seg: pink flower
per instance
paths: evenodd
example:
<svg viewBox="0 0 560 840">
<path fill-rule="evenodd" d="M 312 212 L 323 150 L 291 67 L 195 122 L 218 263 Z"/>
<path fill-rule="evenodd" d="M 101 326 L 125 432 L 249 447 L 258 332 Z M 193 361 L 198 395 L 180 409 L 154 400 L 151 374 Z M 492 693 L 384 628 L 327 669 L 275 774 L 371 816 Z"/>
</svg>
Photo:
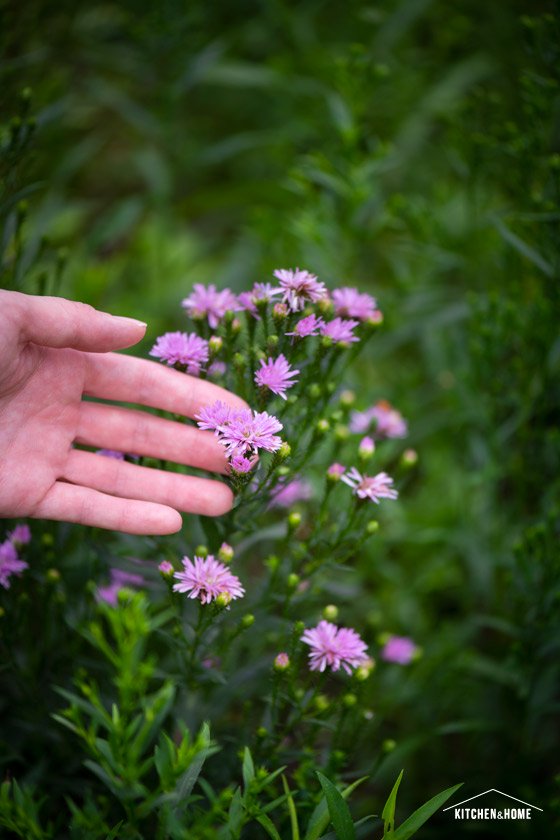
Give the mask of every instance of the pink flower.
<svg viewBox="0 0 560 840">
<path fill-rule="evenodd" d="M 257 303 L 263 301 L 269 302 L 282 293 L 282 290 L 274 287 L 268 283 L 255 283 L 251 292 L 243 292 L 238 295 L 238 299 L 243 309 L 247 310 L 258 319 L 260 319 L 257 308 Z"/>
<path fill-rule="evenodd" d="M 285 334 L 299 338 L 303 338 L 318 335 L 320 329 L 324 323 L 322 318 L 318 318 L 314 313 L 299 320 L 295 326 L 293 331 Z"/>
<path fill-rule="evenodd" d="M 200 428 L 214 431 L 220 443 L 224 446 L 229 457 L 236 455 L 251 456 L 261 449 L 273 452 L 278 450 L 282 443 L 281 438 L 274 434 L 283 428 L 277 418 L 265 412 L 254 412 L 250 409 L 234 410 L 222 402 L 218 401 L 211 406 L 203 408 L 196 417 Z"/>
<path fill-rule="evenodd" d="M 406 637 L 391 636 L 382 648 L 381 655 L 384 660 L 402 665 L 407 665 L 412 661 L 418 649 L 412 640 Z"/>
<path fill-rule="evenodd" d="M 200 318 L 207 316 L 210 327 L 214 330 L 227 311 L 239 311 L 241 306 L 237 298 L 229 289 L 217 290 L 215 285 L 194 284 L 192 294 L 183 300 L 182 305 L 192 318 Z"/>
<path fill-rule="evenodd" d="M 123 588 L 134 587 L 142 587 L 145 583 L 144 578 L 140 575 L 132 573 L 116 568 L 112 568 L 110 572 L 110 582 L 107 586 L 98 587 L 96 595 L 98 601 L 103 601 L 111 606 L 116 607 L 118 603 L 118 594 Z"/>
<path fill-rule="evenodd" d="M 10 579 L 13 576 L 20 577 L 23 571 L 28 568 L 28 564 L 19 559 L 16 549 L 11 540 L 8 539 L 0 545 L 0 586 L 8 590 L 11 586 Z"/>
<path fill-rule="evenodd" d="M 368 430 L 373 420 L 375 420 L 377 435 L 387 438 L 401 438 L 406 437 L 408 430 L 407 424 L 400 413 L 392 407 L 390 403 L 385 400 L 381 400 L 375 406 L 362 412 L 353 412 L 350 419 L 350 430 L 354 433 L 363 433 Z"/>
<path fill-rule="evenodd" d="M 358 326 L 359 321 L 353 320 L 347 320 L 340 318 L 336 318 L 331 321 L 321 325 L 320 330 L 322 336 L 330 338 L 334 342 L 352 343 L 361 340 L 353 334 L 353 330 Z"/>
<path fill-rule="evenodd" d="M 274 669 L 279 672 L 286 671 L 290 666 L 290 659 L 288 653 L 284 652 L 279 652 L 274 660 Z"/>
<path fill-rule="evenodd" d="M 375 449 L 375 444 L 372 438 L 366 435 L 361 441 L 359 445 L 359 455 L 363 458 L 369 458 L 374 453 Z"/>
<path fill-rule="evenodd" d="M 377 310 L 376 299 L 365 293 L 360 293 L 355 287 L 342 287 L 333 291 L 332 296 L 336 315 L 357 318 L 361 321 L 366 321 L 375 317 Z"/>
<path fill-rule="evenodd" d="M 202 604 L 210 603 L 223 593 L 233 599 L 243 597 L 244 589 L 239 579 L 231 573 L 227 566 L 215 560 L 214 555 L 209 555 L 205 558 L 194 556 L 194 562 L 187 557 L 182 560 L 184 571 L 175 572 L 174 576 L 178 581 L 173 587 L 174 591 L 181 593 L 188 593 L 191 599 L 198 598 Z"/>
<path fill-rule="evenodd" d="M 210 364 L 207 372 L 209 377 L 216 379 L 220 378 L 221 376 L 225 375 L 227 369 L 227 365 L 223 362 L 218 359 Z"/>
<path fill-rule="evenodd" d="M 14 544 L 22 546 L 28 544 L 31 540 L 31 530 L 27 524 L 20 524 L 15 527 L 13 531 L 8 533 L 8 539 Z"/>
<path fill-rule="evenodd" d="M 292 387 L 298 381 L 295 378 L 300 370 L 293 370 L 285 357 L 282 353 L 275 361 L 270 357 L 267 362 L 260 360 L 261 368 L 255 372 L 254 381 L 260 387 L 267 388 L 275 394 L 279 395 L 282 399 L 286 400 L 286 390 Z"/>
<path fill-rule="evenodd" d="M 208 342 L 194 333 L 178 332 L 168 332 L 159 337 L 150 352 L 151 356 L 161 359 L 171 366 L 178 364 L 186 367 L 187 372 L 192 375 L 197 376 L 208 361 L 209 357 Z"/>
<path fill-rule="evenodd" d="M 367 661 L 367 647 L 359 635 L 352 628 L 341 628 L 323 619 L 315 628 L 306 630 L 300 639 L 312 648 L 309 654 L 310 664 L 310 670 L 323 672 L 328 665 L 333 671 L 338 671 L 341 666 L 349 675 L 352 668 L 356 668 Z"/>
<path fill-rule="evenodd" d="M 393 483 L 393 479 L 384 472 L 382 472 L 372 477 L 361 475 L 356 468 L 352 468 L 346 475 L 342 476 L 342 481 L 352 488 L 355 494 L 361 499 L 370 498 L 374 503 L 379 503 L 380 499 L 385 498 L 394 500 L 398 498 L 398 492 L 392 487 Z"/>
<path fill-rule="evenodd" d="M 300 501 L 308 500 L 312 495 L 312 488 L 309 482 L 303 479 L 296 478 L 291 481 L 280 485 L 272 491 L 270 505 L 271 508 L 277 507 L 288 508 Z"/>
<path fill-rule="evenodd" d="M 346 470 L 346 467 L 339 463 L 335 462 L 331 464 L 327 470 L 327 475 L 334 479 L 336 477 L 340 479 Z"/>
<path fill-rule="evenodd" d="M 280 285 L 284 293 L 283 300 L 288 303 L 292 311 L 297 311 L 303 309 L 306 302 L 316 302 L 327 297 L 328 293 L 324 283 L 317 280 L 317 277 L 304 270 L 297 269 L 293 270 L 280 269 L 273 272 L 275 277 L 280 281 Z"/>
<path fill-rule="evenodd" d="M 257 459 L 253 458 L 249 459 L 240 454 L 234 454 L 230 460 L 230 470 L 233 472 L 245 474 L 251 471 L 257 465 Z"/>
</svg>

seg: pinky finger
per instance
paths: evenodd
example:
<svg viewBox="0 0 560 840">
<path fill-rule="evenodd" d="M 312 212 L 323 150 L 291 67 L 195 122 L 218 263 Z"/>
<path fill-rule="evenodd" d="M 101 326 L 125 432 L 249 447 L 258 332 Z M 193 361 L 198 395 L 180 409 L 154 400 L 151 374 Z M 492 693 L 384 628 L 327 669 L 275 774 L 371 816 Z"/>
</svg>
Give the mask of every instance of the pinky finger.
<svg viewBox="0 0 560 840">
<path fill-rule="evenodd" d="M 172 508 L 165 505 L 149 502 L 115 497 L 92 489 L 63 482 L 57 480 L 32 514 L 33 518 L 49 519 L 98 527 L 138 535 L 162 535 L 178 532 L 182 526 L 182 520 L 180 514 Z"/>
</svg>

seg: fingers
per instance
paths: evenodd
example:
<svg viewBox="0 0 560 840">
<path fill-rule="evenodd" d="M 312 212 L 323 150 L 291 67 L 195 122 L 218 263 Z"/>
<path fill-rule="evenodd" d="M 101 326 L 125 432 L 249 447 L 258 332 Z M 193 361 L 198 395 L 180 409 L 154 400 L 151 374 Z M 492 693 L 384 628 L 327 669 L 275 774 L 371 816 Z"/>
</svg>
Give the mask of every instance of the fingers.
<svg viewBox="0 0 560 840">
<path fill-rule="evenodd" d="M 212 433 L 201 431 L 185 424 L 160 418 L 144 412 L 91 402 L 82 402 L 81 406 L 76 439 L 78 443 L 166 460 L 216 472 L 225 472 L 227 462 L 223 448 Z"/>
<path fill-rule="evenodd" d="M 184 512 L 213 516 L 221 515 L 232 509 L 233 495 L 229 487 L 221 482 L 143 467 L 101 455 L 77 450 L 71 450 L 62 477 L 66 480 L 78 485 L 85 485 L 92 489 L 130 500 L 141 500 L 171 507 Z"/>
<path fill-rule="evenodd" d="M 60 482 L 56 482 L 33 513 L 33 518 L 47 519 L 75 523 L 140 535 L 162 535 L 174 533 L 180 530 L 182 526 L 181 515 L 175 510 L 166 506 L 143 501 L 117 498 L 88 488 Z"/>
<path fill-rule="evenodd" d="M 150 361 L 117 354 L 109 354 L 101 356 L 92 355 L 87 358 L 85 393 L 95 397 L 156 407 L 164 410 L 193 418 L 200 408 L 219 400 L 237 408 L 243 408 L 247 405 L 237 396 L 214 384 L 188 375 Z"/>
<path fill-rule="evenodd" d="M 35 296 L 12 292 L 3 292 L 0 305 L 10 307 L 12 315 L 19 327 L 20 334 L 23 340 L 55 348 L 69 348 L 98 353 L 125 348 L 133 345 L 140 341 L 145 333 L 146 325 L 142 322 L 101 312 L 86 304 L 70 301 L 63 298 Z"/>
</svg>

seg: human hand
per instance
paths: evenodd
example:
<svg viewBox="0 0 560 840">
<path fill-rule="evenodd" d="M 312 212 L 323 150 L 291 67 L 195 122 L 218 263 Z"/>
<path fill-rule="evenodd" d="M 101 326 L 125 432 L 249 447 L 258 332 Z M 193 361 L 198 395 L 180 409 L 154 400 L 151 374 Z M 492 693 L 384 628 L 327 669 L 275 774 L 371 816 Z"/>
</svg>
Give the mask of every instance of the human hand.
<svg viewBox="0 0 560 840">
<path fill-rule="evenodd" d="M 0 289 L 0 516 L 61 520 L 137 534 L 165 534 L 179 531 L 183 523 L 178 511 L 214 516 L 228 512 L 234 500 L 230 489 L 222 482 L 153 469 L 73 448 L 74 443 L 138 454 L 217 472 L 225 472 L 224 451 L 211 433 L 130 408 L 83 400 L 84 396 L 154 407 L 192 418 L 201 406 L 219 399 L 239 408 L 245 403 L 220 387 L 148 361 L 110 352 L 134 345 L 144 336 L 146 325 L 138 321 L 109 315 L 82 304 L 60 298 L 31 296 Z"/>
</svg>

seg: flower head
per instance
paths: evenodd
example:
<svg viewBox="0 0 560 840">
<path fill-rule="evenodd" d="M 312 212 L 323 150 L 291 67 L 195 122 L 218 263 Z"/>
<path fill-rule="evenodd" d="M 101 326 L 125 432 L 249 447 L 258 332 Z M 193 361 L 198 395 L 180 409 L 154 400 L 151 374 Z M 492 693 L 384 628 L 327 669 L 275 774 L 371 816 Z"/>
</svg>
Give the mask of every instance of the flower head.
<svg viewBox="0 0 560 840">
<path fill-rule="evenodd" d="M 418 649 L 414 642 L 410 638 L 395 636 L 391 636 L 382 648 L 381 655 L 384 660 L 402 665 L 407 665 L 412 661 Z"/>
<path fill-rule="evenodd" d="M 6 589 L 10 589 L 10 579 L 13 575 L 19 577 L 24 570 L 28 568 L 28 564 L 19 559 L 16 548 L 10 538 L 0 544 L 0 586 Z"/>
<path fill-rule="evenodd" d="M 408 430 L 407 424 L 400 413 L 386 400 L 381 400 L 374 406 L 362 412 L 353 412 L 350 421 L 350 428 L 352 432 L 361 434 L 368 430 L 372 422 L 375 421 L 377 435 L 386 438 L 402 438 L 406 437 Z"/>
<path fill-rule="evenodd" d="M 353 334 L 353 331 L 358 325 L 360 321 L 343 319 L 338 317 L 321 325 L 320 330 L 322 336 L 330 338 L 334 342 L 352 343 L 361 340 Z"/>
<path fill-rule="evenodd" d="M 208 342 L 196 334 L 177 331 L 178 332 L 168 332 L 159 337 L 150 352 L 151 356 L 161 359 L 171 366 L 178 364 L 185 366 L 188 373 L 192 375 L 198 376 L 201 370 L 208 361 L 209 355 Z"/>
<path fill-rule="evenodd" d="M 377 311 L 377 304 L 375 298 L 365 293 L 360 293 L 355 287 L 342 287 L 333 291 L 332 295 L 336 315 L 355 318 L 361 321 L 366 321 L 374 317 Z"/>
<path fill-rule="evenodd" d="M 165 560 L 159 563 L 158 568 L 161 574 L 165 576 L 168 576 L 174 573 L 174 567 L 169 561 Z"/>
<path fill-rule="evenodd" d="M 217 327 L 220 321 L 228 311 L 239 311 L 241 306 L 237 298 L 228 288 L 217 290 L 215 285 L 194 284 L 192 294 L 183 300 L 182 305 L 191 317 L 198 318 L 207 317 L 209 325 L 213 330 Z"/>
<path fill-rule="evenodd" d="M 8 539 L 14 544 L 20 545 L 20 546 L 28 544 L 31 540 L 31 530 L 27 524 L 20 524 L 15 527 L 13 531 L 8 533 Z"/>
<path fill-rule="evenodd" d="M 393 479 L 384 472 L 382 472 L 372 477 L 360 474 L 356 468 L 352 468 L 346 475 L 342 476 L 342 481 L 352 488 L 354 492 L 360 499 L 364 499 L 368 498 L 378 504 L 381 498 L 394 499 L 398 499 L 398 492 L 392 487 L 393 483 Z"/>
<path fill-rule="evenodd" d="M 282 399 L 286 399 L 286 390 L 292 387 L 298 380 L 294 378 L 299 374 L 299 370 L 292 369 L 289 363 L 282 353 L 274 361 L 271 357 L 265 363 L 265 360 L 260 360 L 261 368 L 255 372 L 255 383 L 260 387 L 267 388 L 275 394 L 279 395 Z"/>
<path fill-rule="evenodd" d="M 182 560 L 184 571 L 175 572 L 174 577 L 178 581 L 173 587 L 174 592 L 187 593 L 191 599 L 198 598 L 202 604 L 207 604 L 224 594 L 232 599 L 242 598 L 244 594 L 244 589 L 239 579 L 231 573 L 227 566 L 215 560 L 214 555 L 209 555 L 205 558 L 194 556 L 194 562 L 187 557 Z"/>
<path fill-rule="evenodd" d="M 243 309 L 249 312 L 257 318 L 259 318 L 257 304 L 261 302 L 268 302 L 273 301 L 278 295 L 282 294 L 282 290 L 273 286 L 268 283 L 255 283 L 251 292 L 243 292 L 238 295 L 238 299 Z"/>
<path fill-rule="evenodd" d="M 318 335 L 320 329 L 324 323 L 322 318 L 318 318 L 314 313 L 299 320 L 292 331 L 285 334 L 298 338 L 303 338 Z"/>
<path fill-rule="evenodd" d="M 315 628 L 306 630 L 300 639 L 312 648 L 309 654 L 310 664 L 310 670 L 323 672 L 328 665 L 333 671 L 337 671 L 341 666 L 349 675 L 352 668 L 360 667 L 367 659 L 367 647 L 359 635 L 351 628 L 341 628 L 323 619 Z"/>
<path fill-rule="evenodd" d="M 297 269 L 293 270 L 281 269 L 274 271 L 274 275 L 280 282 L 281 289 L 283 290 L 283 300 L 289 304 L 291 311 L 298 311 L 304 308 L 306 302 L 316 302 L 327 297 L 328 293 L 324 283 L 318 281 L 317 277 L 304 270 Z"/>
<path fill-rule="evenodd" d="M 231 457 L 229 466 L 232 472 L 244 474 L 249 473 L 257 465 L 257 459 L 253 457 L 252 459 L 247 458 L 243 455 L 236 453 Z"/>
<path fill-rule="evenodd" d="M 270 507 L 276 507 L 289 508 L 298 502 L 308 500 L 312 495 L 312 488 L 309 482 L 303 479 L 295 478 L 293 480 L 279 485 L 272 493 L 271 498 Z"/>
<path fill-rule="evenodd" d="M 254 412 L 250 409 L 234 410 L 222 402 L 218 401 L 211 406 L 202 409 L 196 417 L 200 428 L 214 431 L 220 443 L 224 446 L 229 457 L 236 455 L 249 456 L 254 454 L 260 449 L 275 452 L 280 448 L 283 440 L 275 434 L 283 428 L 277 418 L 265 412 Z"/>
</svg>

